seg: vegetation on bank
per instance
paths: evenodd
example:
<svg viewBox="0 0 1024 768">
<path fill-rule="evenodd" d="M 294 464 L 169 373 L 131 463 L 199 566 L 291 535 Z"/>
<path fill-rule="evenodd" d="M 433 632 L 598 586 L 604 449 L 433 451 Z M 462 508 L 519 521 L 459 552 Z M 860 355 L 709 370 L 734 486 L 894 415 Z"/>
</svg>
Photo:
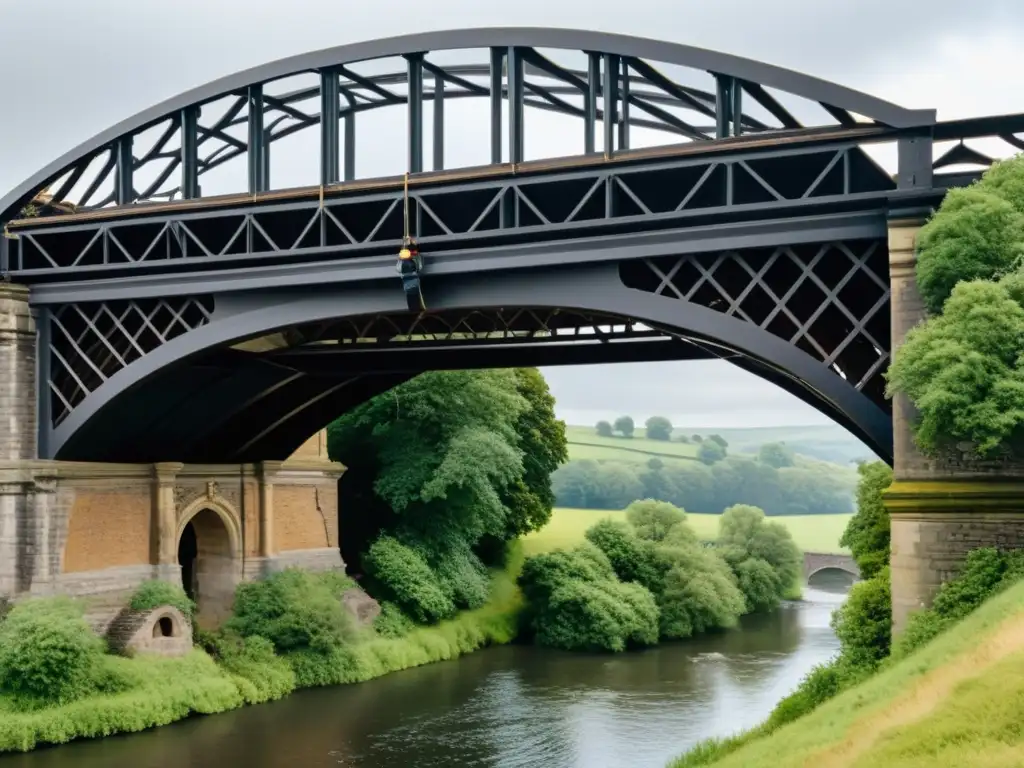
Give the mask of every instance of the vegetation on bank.
<svg viewBox="0 0 1024 768">
<path fill-rule="evenodd" d="M 742 614 L 774 609 L 789 593 L 801 570 L 800 553 L 786 528 L 766 521 L 762 510 L 747 506 L 732 507 L 722 515 L 718 548 L 704 548 L 681 510 L 665 502 L 647 500 L 633 503 L 626 511 L 626 522 L 603 520 L 586 530 L 586 542 L 571 549 L 561 549 L 528 557 L 519 580 L 526 602 L 523 625 L 527 634 L 540 644 L 569 650 L 614 651 L 655 644 L 660 640 L 685 638 L 712 630 L 734 627 Z"/>
<path fill-rule="evenodd" d="M 543 528 L 524 537 L 522 541 L 526 554 L 536 554 L 562 547 L 572 547 L 585 541 L 585 531 L 600 520 L 625 521 L 625 510 L 601 510 L 566 508 L 556 508 L 553 512 L 551 519 Z M 850 552 L 846 546 L 840 544 L 840 539 L 853 515 L 827 515 L 773 516 L 770 520 L 784 526 L 790 533 L 800 551 L 844 554 Z M 703 514 L 686 512 L 686 521 L 701 541 L 713 541 L 718 537 L 721 514 Z"/>
<path fill-rule="evenodd" d="M 515 636 L 522 599 L 514 582 L 523 558 L 513 547 L 506 570 L 492 573 L 488 601 L 481 607 L 427 628 L 403 618 L 396 628 L 395 613 L 383 612 L 372 627 L 358 628 L 337 598 L 352 582 L 334 574 L 311 574 L 297 570 L 285 571 L 240 590 L 235 615 L 219 633 L 198 633 L 201 646 L 182 658 L 163 658 L 145 655 L 129 658 L 110 654 L 82 617 L 82 606 L 74 600 L 59 598 L 36 599 L 15 605 L 0 626 L 0 752 L 29 750 L 39 745 L 139 731 L 180 720 L 193 714 L 212 714 L 277 699 L 300 687 L 357 682 L 427 663 L 453 659 L 487 645 L 507 643 Z M 134 599 L 144 603 L 146 596 L 175 589 L 163 582 L 141 588 Z M 189 607 L 189 600 L 179 588 L 172 597 L 176 605 Z"/>
<path fill-rule="evenodd" d="M 795 456 L 782 444 L 768 444 L 756 455 L 725 455 L 726 450 L 716 441 L 708 440 L 700 445 L 707 462 L 626 453 L 608 446 L 590 450 L 607 452 L 607 458 L 575 458 L 558 468 L 551 477 L 556 506 L 615 510 L 623 508 L 637 498 L 653 498 L 693 510 L 718 511 L 737 504 L 755 504 L 771 516 L 852 513 L 856 473 L 851 469 Z"/>
<path fill-rule="evenodd" d="M 971 552 L 958 576 L 941 587 L 930 609 L 914 613 L 903 633 L 893 643 L 891 635 L 891 602 L 889 564 L 889 519 L 881 500 L 892 479 L 891 469 L 879 463 L 860 466 L 859 509 L 850 522 L 842 540 L 851 550 L 866 580 L 855 585 L 846 603 L 833 614 L 832 625 L 840 642 L 840 653 L 831 661 L 812 670 L 794 692 L 781 701 L 761 726 L 729 738 L 709 740 L 700 744 L 672 764 L 672 768 L 691 768 L 701 766 L 769 764 L 763 756 L 780 757 L 779 743 L 773 736 L 785 728 L 787 745 L 795 730 L 787 725 L 803 718 L 846 691 L 852 691 L 846 705 L 852 713 L 863 701 L 865 686 L 875 686 L 875 675 L 892 676 L 887 672 L 913 656 L 913 664 L 919 661 L 918 651 L 951 629 L 960 634 L 958 624 L 988 600 L 1024 580 L 1024 552 L 1001 552 L 987 547 Z M 808 748 L 828 743 L 837 733 L 831 730 L 832 737 L 820 734 L 806 740 Z M 897 677 L 919 669 L 908 660 Z M 1018 609 L 1024 612 L 1024 593 L 1016 590 Z M 898 691 L 895 687 L 881 688 L 867 688 L 886 692 L 889 697 Z"/>
<path fill-rule="evenodd" d="M 905 393 L 921 414 L 914 426 L 915 439 L 924 452 L 938 455 L 954 445 L 969 443 L 974 453 L 983 457 L 1005 452 L 1020 454 L 1024 433 L 1024 191 L 1024 155 L 993 165 L 980 181 L 966 188 L 950 191 L 933 217 L 918 235 L 917 284 L 931 317 L 909 332 L 888 373 L 889 394 Z"/>
</svg>

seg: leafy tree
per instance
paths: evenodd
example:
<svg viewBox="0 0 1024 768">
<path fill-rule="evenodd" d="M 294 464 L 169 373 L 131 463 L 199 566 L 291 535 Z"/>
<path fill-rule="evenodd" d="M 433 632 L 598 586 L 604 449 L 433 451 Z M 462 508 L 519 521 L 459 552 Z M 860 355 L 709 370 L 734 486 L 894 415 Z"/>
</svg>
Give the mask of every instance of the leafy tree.
<svg viewBox="0 0 1024 768">
<path fill-rule="evenodd" d="M 889 562 L 890 544 L 890 518 L 884 505 L 882 495 L 892 482 L 892 470 L 882 462 L 862 463 L 858 468 L 860 479 L 857 490 L 857 512 L 850 520 L 840 540 L 840 545 L 850 549 L 863 578 L 871 579 Z"/>
<path fill-rule="evenodd" d="M 680 434 L 677 439 L 678 442 L 685 444 L 691 443 L 691 438 L 684 434 Z"/>
<path fill-rule="evenodd" d="M 597 421 L 596 430 L 597 435 L 604 437 L 613 437 L 613 429 L 611 424 L 605 420 Z"/>
<path fill-rule="evenodd" d="M 639 538 L 657 542 L 662 541 L 672 527 L 685 521 L 685 514 L 683 510 L 667 502 L 646 499 L 634 502 L 626 508 L 626 518 Z"/>
<path fill-rule="evenodd" d="M 632 438 L 635 430 L 635 424 L 633 420 L 630 416 L 621 416 L 615 420 L 614 429 L 627 438 Z"/>
<path fill-rule="evenodd" d="M 916 442 L 925 452 L 934 453 L 953 440 L 971 442 L 980 456 L 991 455 L 1003 446 L 1019 443 L 1024 417 L 1024 309 L 1011 295 L 1006 283 L 978 282 L 960 283 L 945 304 L 944 312 L 911 330 L 888 372 L 888 393 L 906 393 L 918 408 L 921 417 L 914 427 Z"/>
<path fill-rule="evenodd" d="M 795 466 L 795 457 L 793 451 L 783 443 L 769 443 L 761 446 L 758 455 L 758 460 L 763 463 L 776 469 Z"/>
<path fill-rule="evenodd" d="M 857 668 L 873 670 L 889 655 L 891 632 L 891 599 L 889 569 L 887 565 L 879 572 L 878 577 L 854 585 L 845 604 L 833 616 L 831 623 L 841 644 L 845 662 Z"/>
<path fill-rule="evenodd" d="M 671 439 L 671 434 L 673 427 L 670 420 L 662 416 L 652 416 L 645 421 L 646 437 L 651 440 L 668 441 Z"/>
<path fill-rule="evenodd" d="M 703 463 L 709 466 L 723 460 L 726 456 L 726 449 L 719 442 L 709 439 L 701 443 L 697 452 L 697 458 Z"/>
<path fill-rule="evenodd" d="M 713 434 L 708 436 L 707 440 L 716 442 L 724 449 L 728 449 L 728 444 L 726 440 L 718 434 Z"/>
<path fill-rule="evenodd" d="M 507 541 L 543 527 L 550 519 L 555 500 L 550 475 L 568 459 L 568 446 L 564 422 L 556 419 L 554 409 L 555 401 L 541 373 L 535 368 L 515 369 L 516 389 L 529 406 L 519 416 L 515 424 L 516 446 L 522 454 L 523 473 L 505 487 L 502 499 L 506 509 L 507 521 L 501 539 Z"/>
<path fill-rule="evenodd" d="M 1010 269 L 1021 255 L 1024 238 L 1024 197 L 1019 190 L 1024 189 L 1024 159 L 1018 157 L 994 165 L 976 185 L 949 191 L 933 218 L 923 227 L 918 236 L 917 285 L 926 307 L 933 314 L 941 314 L 945 302 L 957 284 L 966 281 L 994 279 Z"/>
<path fill-rule="evenodd" d="M 691 441 L 695 443 L 699 444 L 703 442 L 703 438 L 701 435 L 697 434 L 693 434 L 691 437 Z"/>
<path fill-rule="evenodd" d="M 736 505 L 724 511 L 719 522 L 719 543 L 725 559 L 737 574 L 741 573 L 742 563 L 751 558 L 759 559 L 768 563 L 776 574 L 780 597 L 796 583 L 802 573 L 802 556 L 788 529 L 779 523 L 767 522 L 763 510 L 747 505 Z M 759 602 L 752 593 L 749 597 L 753 602 Z M 748 572 L 748 580 L 753 584 L 752 577 Z"/>
<path fill-rule="evenodd" d="M 605 519 L 591 526 L 585 533 L 586 539 L 606 555 L 617 577 L 624 582 L 636 582 L 653 591 L 658 588 L 663 573 L 657 562 L 655 551 L 649 542 L 638 538 L 631 527 L 626 523 Z"/>
</svg>

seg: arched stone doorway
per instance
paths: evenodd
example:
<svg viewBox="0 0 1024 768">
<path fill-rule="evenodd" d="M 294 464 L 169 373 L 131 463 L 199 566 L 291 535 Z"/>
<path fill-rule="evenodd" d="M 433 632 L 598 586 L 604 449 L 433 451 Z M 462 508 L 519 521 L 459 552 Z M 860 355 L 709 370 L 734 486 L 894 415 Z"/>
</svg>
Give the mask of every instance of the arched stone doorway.
<svg viewBox="0 0 1024 768">
<path fill-rule="evenodd" d="M 186 520 L 179 533 L 178 561 L 181 568 L 183 589 L 197 604 L 197 624 L 202 628 L 215 628 L 230 616 L 239 572 L 236 543 L 230 527 L 223 514 L 204 506 Z"/>
</svg>

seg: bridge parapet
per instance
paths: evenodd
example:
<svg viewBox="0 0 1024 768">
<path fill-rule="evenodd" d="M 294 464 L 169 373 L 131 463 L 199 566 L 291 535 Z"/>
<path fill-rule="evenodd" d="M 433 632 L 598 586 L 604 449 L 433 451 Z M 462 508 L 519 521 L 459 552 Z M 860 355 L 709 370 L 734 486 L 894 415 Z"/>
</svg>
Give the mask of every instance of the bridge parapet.
<svg viewBox="0 0 1024 768">
<path fill-rule="evenodd" d="M 856 579 L 860 579 L 860 572 L 852 556 L 844 554 L 828 553 L 804 552 L 804 577 L 806 581 L 816 574 L 824 570 L 837 570 L 842 571 L 852 576 Z"/>
</svg>

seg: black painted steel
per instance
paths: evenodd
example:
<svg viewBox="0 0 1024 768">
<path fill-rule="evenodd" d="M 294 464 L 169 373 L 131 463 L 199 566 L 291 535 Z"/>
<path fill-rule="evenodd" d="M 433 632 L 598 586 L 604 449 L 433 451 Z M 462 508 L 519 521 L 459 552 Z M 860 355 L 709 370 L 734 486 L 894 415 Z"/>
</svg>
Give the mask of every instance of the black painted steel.
<svg viewBox="0 0 1024 768">
<path fill-rule="evenodd" d="M 39 330 L 40 454 L 46 457 L 114 461 L 251 461 L 285 457 L 334 415 L 426 369 L 722 358 L 780 385 L 852 430 L 884 458 L 891 458 L 891 421 L 882 378 L 889 356 L 889 297 L 885 220 L 898 209 L 929 210 L 950 187 L 971 182 L 993 160 L 963 140 L 996 136 L 1011 148 L 1024 149 L 1024 114 L 936 124 L 934 111 L 908 110 L 833 84 L 736 57 L 637 38 L 560 30 L 510 29 L 431 33 L 338 48 L 267 65 L 186 93 L 105 132 L 40 172 L 0 201 L 10 237 L 0 238 L 0 268 L 8 278 L 31 285 Z M 407 177 L 355 180 L 356 124 L 361 112 L 401 104 L 407 117 Z M 454 98 L 489 98 L 490 167 L 445 170 L 445 104 Z M 319 126 L 319 186 L 273 190 L 270 147 L 296 132 Z M 579 156 L 527 162 L 527 110 L 557 111 L 580 119 L 584 135 Z M 244 155 L 249 183 L 243 195 L 202 198 L 201 175 Z M 897 146 L 898 173 L 891 177 L 863 149 L 881 141 Z M 678 143 L 653 149 L 629 149 L 636 127 L 663 131 Z M 482 48 L 488 60 L 442 65 L 437 52 Z M 789 96 L 820 107 L 828 121 L 804 126 Z M 706 90 L 665 74 L 665 65 L 688 67 L 712 83 Z M 317 76 L 315 85 L 280 94 L 274 82 L 303 72 Z M 425 170 L 424 121 L 428 101 L 433 111 L 432 171 Z M 393 261 L 407 234 L 415 239 L 423 259 Z M 559 63 L 547 48 L 579 53 L 579 68 Z M 362 62 L 389 57 L 400 63 L 364 73 Z M 141 172 L 159 161 L 166 167 L 140 188 Z M 138 137 L 153 128 L 162 132 L 147 151 Z M 937 158 L 936 141 L 961 140 Z M 753 116 L 747 106 L 758 106 L 771 120 Z"/>
</svg>

